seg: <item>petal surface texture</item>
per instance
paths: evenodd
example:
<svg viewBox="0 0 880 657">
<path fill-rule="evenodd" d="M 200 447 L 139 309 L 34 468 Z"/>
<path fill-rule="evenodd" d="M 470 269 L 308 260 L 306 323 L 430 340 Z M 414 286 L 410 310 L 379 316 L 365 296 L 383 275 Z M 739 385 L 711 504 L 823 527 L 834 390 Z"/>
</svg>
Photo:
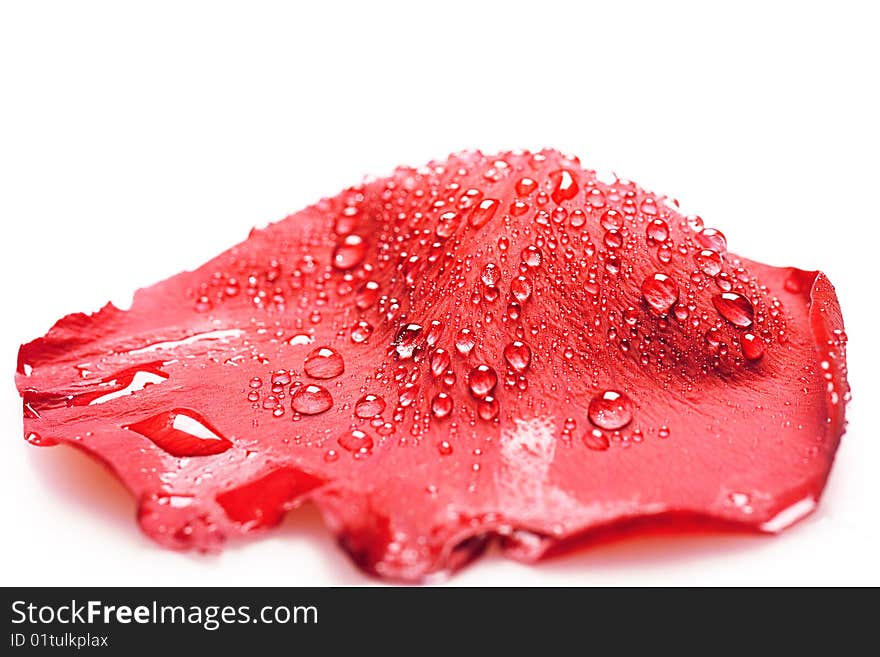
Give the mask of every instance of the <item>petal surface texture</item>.
<svg viewBox="0 0 880 657">
<path fill-rule="evenodd" d="M 170 548 L 216 551 L 232 536 L 264 532 L 304 501 L 314 503 L 342 545 L 363 569 L 387 579 L 414 581 L 454 571 L 496 539 L 509 556 L 531 562 L 598 533 L 644 519 L 685 526 L 698 522 L 775 533 L 812 511 L 822 493 L 844 426 L 847 386 L 843 321 L 834 289 L 823 273 L 763 265 L 727 252 L 724 234 L 678 212 L 676 204 L 623 180 L 601 180 L 574 158 L 546 151 L 495 154 L 465 153 L 358 185 L 261 230 L 193 272 L 183 272 L 136 294 L 132 309 L 70 315 L 20 350 L 16 381 L 24 402 L 25 435 L 34 445 L 71 444 L 105 463 L 139 501 L 139 524 L 150 537 Z"/>
</svg>

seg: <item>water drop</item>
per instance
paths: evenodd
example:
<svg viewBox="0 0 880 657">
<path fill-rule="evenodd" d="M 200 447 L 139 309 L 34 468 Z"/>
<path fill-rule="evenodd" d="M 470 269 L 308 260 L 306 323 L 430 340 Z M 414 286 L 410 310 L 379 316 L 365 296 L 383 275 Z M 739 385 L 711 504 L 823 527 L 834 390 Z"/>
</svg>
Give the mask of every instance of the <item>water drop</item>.
<svg viewBox="0 0 880 657">
<path fill-rule="evenodd" d="M 506 345 L 503 351 L 503 355 L 508 364 L 518 372 L 522 372 L 528 368 L 530 364 L 532 355 L 530 347 L 525 343 L 521 341 L 514 341 Z"/>
<path fill-rule="evenodd" d="M 422 332 L 422 327 L 417 324 L 406 324 L 399 330 L 394 342 L 395 346 L 395 351 L 400 359 L 406 360 L 411 358 L 418 345 L 418 339 Z"/>
<path fill-rule="evenodd" d="M 579 189 L 574 173 L 568 169 L 561 169 L 550 173 L 549 177 L 552 185 L 551 197 L 555 203 L 559 204 L 566 200 L 569 200 L 575 197 Z"/>
<path fill-rule="evenodd" d="M 340 375 L 344 372 L 344 362 L 342 356 L 335 350 L 329 347 L 320 347 L 311 352 L 306 358 L 304 364 L 305 373 L 312 378 L 321 379 L 327 379 L 334 378 Z"/>
<path fill-rule="evenodd" d="M 333 253 L 333 266 L 338 269 L 342 270 L 354 268 L 362 262 L 366 255 L 367 249 L 366 243 L 362 237 L 354 234 L 349 234 L 344 237 L 336 246 Z"/>
<path fill-rule="evenodd" d="M 321 386 L 313 384 L 299 386 L 291 393 L 291 406 L 294 411 L 304 415 L 314 415 L 322 413 L 330 409 L 333 405 L 333 400 L 329 391 L 325 388 Z"/>
<path fill-rule="evenodd" d="M 531 178 L 527 177 L 523 177 L 517 182 L 515 188 L 517 195 L 522 196 L 527 196 L 533 192 L 534 192 L 537 187 L 537 182 Z"/>
<path fill-rule="evenodd" d="M 745 328 L 749 328 L 753 323 L 755 311 L 751 302 L 744 296 L 737 293 L 727 292 L 726 293 L 715 295 L 712 299 L 713 304 L 721 316 L 737 326 Z"/>
<path fill-rule="evenodd" d="M 441 214 L 438 219 L 438 223 L 436 229 L 436 234 L 440 237 L 444 239 L 448 238 L 453 235 L 460 225 L 461 221 L 460 215 L 456 212 L 452 211 L 448 211 Z"/>
<path fill-rule="evenodd" d="M 377 299 L 378 299 L 380 287 L 378 282 L 370 280 L 364 283 L 359 289 L 357 293 L 355 302 L 358 309 L 362 310 L 366 310 L 373 306 Z"/>
<path fill-rule="evenodd" d="M 362 419 L 372 418 L 382 414 L 386 407 L 386 402 L 382 397 L 374 394 L 365 394 L 355 403 L 355 416 Z"/>
<path fill-rule="evenodd" d="M 717 276 L 721 271 L 723 264 L 723 259 L 721 255 L 715 251 L 708 249 L 703 249 L 694 256 L 695 263 L 702 273 L 708 276 L 713 277 Z"/>
<path fill-rule="evenodd" d="M 493 396 L 487 396 L 477 402 L 477 411 L 480 418 L 486 421 L 490 421 L 496 419 L 500 410 L 499 402 Z"/>
<path fill-rule="evenodd" d="M 644 280 L 641 286 L 641 290 L 643 297 L 649 306 L 659 315 L 665 315 L 677 301 L 679 297 L 679 292 L 678 287 L 674 280 L 665 274 L 661 273 L 655 273 Z"/>
<path fill-rule="evenodd" d="M 455 344 L 457 351 L 463 355 L 466 355 L 470 353 L 476 344 L 476 340 L 471 330 L 463 327 L 457 334 L 455 340 Z"/>
<path fill-rule="evenodd" d="M 628 396 L 621 392 L 614 390 L 607 390 L 593 397 L 589 404 L 588 411 L 588 416 L 591 422 L 598 427 L 609 430 L 615 430 L 623 428 L 632 421 L 632 403 Z"/>
<path fill-rule="evenodd" d="M 497 199 L 488 198 L 483 200 L 473 208 L 469 218 L 470 225 L 475 228 L 480 228 L 490 221 L 494 216 L 500 204 Z"/>
<path fill-rule="evenodd" d="M 356 454 L 368 454 L 372 449 L 374 445 L 374 441 L 369 435 L 362 431 L 358 430 L 353 430 L 343 434 L 337 438 L 337 442 L 343 449 Z"/>
<path fill-rule="evenodd" d="M 535 245 L 529 245 L 521 251 L 521 259 L 528 267 L 533 268 L 540 266 L 542 259 L 541 251 Z"/>
<path fill-rule="evenodd" d="M 747 332 L 740 336 L 740 341 L 742 352 L 745 358 L 749 360 L 758 360 L 764 355 L 765 347 L 763 340 L 752 333 Z"/>
<path fill-rule="evenodd" d="M 449 352 L 439 347 L 431 356 L 430 363 L 430 367 L 432 374 L 436 377 L 442 376 L 448 369 L 451 363 L 451 358 Z"/>
<path fill-rule="evenodd" d="M 360 344 L 366 342 L 372 334 L 374 329 L 373 326 L 366 321 L 362 320 L 357 322 L 351 330 L 350 337 L 353 343 Z"/>
<path fill-rule="evenodd" d="M 654 219 L 647 224 L 646 229 L 646 236 L 651 240 L 662 243 L 668 239 L 669 235 L 669 227 L 665 221 L 661 219 Z"/>
<path fill-rule="evenodd" d="M 491 394 L 497 384 L 497 375 L 494 369 L 484 363 L 470 370 L 468 377 L 468 385 L 471 392 L 476 398 L 483 398 Z"/>
<path fill-rule="evenodd" d="M 188 409 L 172 409 L 125 427 L 149 439 L 166 452 L 176 457 L 189 457 L 219 454 L 231 448 L 233 444 L 196 412 Z"/>
<path fill-rule="evenodd" d="M 717 253 L 722 254 L 726 253 L 727 245 L 725 236 L 719 230 L 712 228 L 706 228 L 697 233 L 696 239 L 697 243 L 707 250 L 711 250 Z"/>
<path fill-rule="evenodd" d="M 440 392 L 432 398 L 431 405 L 431 410 L 433 415 L 438 418 L 443 418 L 447 416 L 452 412 L 454 404 L 452 397 L 448 393 Z"/>
<path fill-rule="evenodd" d="M 530 280 L 524 276 L 519 276 L 511 281 L 510 288 L 512 294 L 518 302 L 523 303 L 529 298 L 532 292 L 532 286 Z"/>
<path fill-rule="evenodd" d="M 607 230 L 618 230 L 622 228 L 624 224 L 624 218 L 619 212 L 613 209 L 608 209 L 602 216 L 600 220 L 601 225 Z"/>
<path fill-rule="evenodd" d="M 607 451 L 610 447 L 610 442 L 607 436 L 601 431 L 597 429 L 593 429 L 584 433 L 583 440 L 585 446 L 594 451 Z"/>
<path fill-rule="evenodd" d="M 484 285 L 489 286 L 496 286 L 500 280 L 501 274 L 499 268 L 493 263 L 489 263 L 484 268 L 481 275 L 481 279 Z"/>
</svg>

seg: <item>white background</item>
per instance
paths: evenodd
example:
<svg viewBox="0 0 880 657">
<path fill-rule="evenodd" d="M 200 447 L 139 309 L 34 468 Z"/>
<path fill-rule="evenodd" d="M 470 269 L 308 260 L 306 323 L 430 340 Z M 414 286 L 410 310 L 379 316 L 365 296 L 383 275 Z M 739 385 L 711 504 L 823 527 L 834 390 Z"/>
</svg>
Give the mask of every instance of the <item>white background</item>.
<svg viewBox="0 0 880 657">
<path fill-rule="evenodd" d="M 350 564 L 310 508 L 291 515 L 278 532 L 208 559 L 164 551 L 142 536 L 133 520 L 134 506 L 119 484 L 94 463 L 67 448 L 35 449 L 22 441 L 20 403 L 12 380 L 17 346 L 42 334 L 64 313 L 98 309 L 108 298 L 127 305 L 133 290 L 199 264 L 245 237 L 251 226 L 276 220 L 369 174 L 383 174 L 399 163 L 420 164 L 456 150 L 553 147 L 579 155 L 586 166 L 609 169 L 673 196 L 727 234 L 731 250 L 772 264 L 824 269 L 838 289 L 847 326 L 853 402 L 848 411 L 850 424 L 818 513 L 778 538 L 745 536 L 632 539 L 529 567 L 491 555 L 451 579 L 456 584 L 880 584 L 880 446 L 876 429 L 878 284 L 876 227 L 880 208 L 877 16 L 869 15 L 871 3 L 667 3 L 460 3 L 440 0 L 430 3 L 289 3 L 286 9 L 258 3 L 142 3 L 139 10 L 116 3 L 5 3 L 0 11 L 0 210 L 4 320 L 0 324 L 0 584 L 81 584 L 372 584 Z"/>
</svg>

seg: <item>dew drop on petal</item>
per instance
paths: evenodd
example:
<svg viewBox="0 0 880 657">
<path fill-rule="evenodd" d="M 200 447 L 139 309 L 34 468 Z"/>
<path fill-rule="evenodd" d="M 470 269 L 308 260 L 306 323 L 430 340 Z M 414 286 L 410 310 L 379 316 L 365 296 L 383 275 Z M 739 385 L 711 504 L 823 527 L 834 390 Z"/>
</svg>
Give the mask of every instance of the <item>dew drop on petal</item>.
<svg viewBox="0 0 880 657">
<path fill-rule="evenodd" d="M 431 403 L 431 410 L 433 415 L 438 418 L 443 418 L 447 416 L 452 412 L 454 405 L 453 399 L 448 393 L 440 392 L 433 397 Z"/>
<path fill-rule="evenodd" d="M 740 338 L 740 342 L 743 355 L 747 360 L 758 360 L 764 355 L 765 347 L 763 340 L 759 337 L 749 332 L 741 334 Z"/>
<path fill-rule="evenodd" d="M 712 297 L 713 304 L 721 316 L 733 324 L 740 327 L 746 328 L 750 327 L 753 323 L 755 311 L 751 301 L 741 294 L 730 292 L 725 293 L 716 295 Z"/>
<path fill-rule="evenodd" d="M 372 418 L 382 414 L 386 407 L 386 402 L 382 397 L 374 394 L 365 394 L 356 402 L 355 409 L 355 416 L 362 419 Z"/>
<path fill-rule="evenodd" d="M 358 430 L 352 430 L 339 436 L 337 440 L 338 444 L 344 449 L 350 452 L 355 453 L 367 454 L 371 451 L 374 445 L 374 441 L 369 435 L 362 431 Z"/>
<path fill-rule="evenodd" d="M 497 384 L 497 374 L 493 368 L 485 364 L 481 364 L 470 371 L 468 377 L 468 386 L 472 394 L 478 398 L 483 398 L 491 394 Z"/>
<path fill-rule="evenodd" d="M 632 421 L 632 402 L 626 394 L 615 390 L 607 390 L 593 397 L 589 404 L 588 411 L 588 416 L 591 422 L 598 427 L 608 430 L 615 430 L 623 428 Z"/>
<path fill-rule="evenodd" d="M 304 368 L 305 372 L 309 377 L 319 379 L 329 379 L 334 378 L 340 375 L 344 372 L 344 362 L 342 356 L 335 350 L 329 347 L 319 347 L 311 352 L 306 358 L 304 364 Z"/>
<path fill-rule="evenodd" d="M 322 413 L 330 409 L 333 405 L 333 400 L 329 391 L 325 388 L 321 386 L 313 384 L 310 384 L 297 387 L 291 394 L 291 408 L 298 413 L 305 415 L 314 415 Z"/>
<path fill-rule="evenodd" d="M 521 372 L 527 369 L 530 364 L 532 355 L 530 347 L 525 343 L 521 341 L 514 341 L 507 344 L 503 351 L 503 355 L 508 364 L 517 372 Z"/>
<path fill-rule="evenodd" d="M 679 290 L 677 285 L 674 280 L 667 275 L 662 273 L 655 273 L 645 279 L 641 286 L 641 290 L 643 297 L 646 302 L 657 314 L 662 315 L 666 314 L 678 300 L 679 296 Z"/>
<path fill-rule="evenodd" d="M 363 238 L 358 235 L 350 234 L 344 237 L 336 246 L 333 253 L 332 265 L 336 268 L 342 270 L 354 268 L 362 262 L 366 256 L 367 246 Z"/>
</svg>

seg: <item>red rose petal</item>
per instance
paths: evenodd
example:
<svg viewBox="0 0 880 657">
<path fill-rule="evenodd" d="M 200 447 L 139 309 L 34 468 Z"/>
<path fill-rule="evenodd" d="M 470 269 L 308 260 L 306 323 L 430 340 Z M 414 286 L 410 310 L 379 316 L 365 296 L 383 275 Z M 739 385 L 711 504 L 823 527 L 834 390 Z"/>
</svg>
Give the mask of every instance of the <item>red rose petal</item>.
<svg viewBox="0 0 880 657">
<path fill-rule="evenodd" d="M 776 532 L 812 510 L 822 492 L 843 428 L 847 387 L 842 315 L 832 286 L 821 273 L 764 266 L 727 253 L 724 235 L 627 181 L 606 184 L 572 158 L 545 153 L 465 154 L 355 187 L 266 228 L 194 272 L 185 272 L 137 293 L 132 308 L 69 316 L 20 350 L 17 383 L 24 400 L 25 434 L 34 445 L 71 444 L 106 462 L 139 500 L 142 529 L 165 546 L 214 550 L 228 537 L 272 526 L 287 510 L 310 499 L 361 567 L 383 576 L 415 580 L 460 567 L 497 535 L 509 556 L 533 560 L 603 529 L 646 518 L 673 523 L 719 523 Z"/>
</svg>

